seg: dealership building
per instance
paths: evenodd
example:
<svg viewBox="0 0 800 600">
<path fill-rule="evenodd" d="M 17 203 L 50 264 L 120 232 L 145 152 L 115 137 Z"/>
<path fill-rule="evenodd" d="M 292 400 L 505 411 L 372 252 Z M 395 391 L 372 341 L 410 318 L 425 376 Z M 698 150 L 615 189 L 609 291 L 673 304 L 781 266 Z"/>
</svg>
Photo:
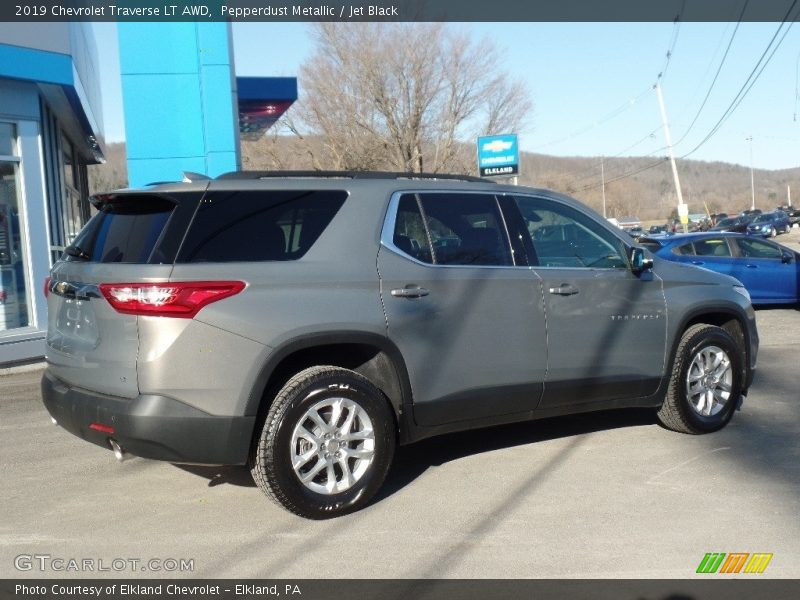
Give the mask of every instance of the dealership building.
<svg viewBox="0 0 800 600">
<path fill-rule="evenodd" d="M 48 317 L 42 286 L 50 268 L 92 215 L 89 197 L 87 166 L 104 162 L 98 57 L 90 23 L 0 23 L 0 367 L 43 357 Z M 184 170 L 213 176 L 240 168 L 240 137 L 258 137 L 283 114 L 297 98 L 296 78 L 235 77 L 230 23 L 120 23 L 118 27 L 129 185 L 139 186 L 158 181 L 180 181 Z"/>
<path fill-rule="evenodd" d="M 103 161 L 99 86 L 95 48 L 89 24 L 79 23 L 0 23 L 0 364 L 27 360 L 43 355 L 47 315 L 42 285 L 51 265 L 89 217 L 87 166 Z"/>
</svg>

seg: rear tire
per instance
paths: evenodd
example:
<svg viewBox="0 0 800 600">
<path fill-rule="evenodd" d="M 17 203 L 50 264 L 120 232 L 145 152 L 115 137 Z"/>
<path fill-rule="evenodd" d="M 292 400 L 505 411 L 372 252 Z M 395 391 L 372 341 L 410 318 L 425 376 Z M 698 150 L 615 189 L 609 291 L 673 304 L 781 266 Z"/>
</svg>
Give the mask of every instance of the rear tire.
<svg viewBox="0 0 800 600">
<path fill-rule="evenodd" d="M 667 428 L 680 432 L 692 434 L 709 433 L 723 428 L 731 419 L 740 401 L 743 378 L 743 362 L 740 349 L 732 337 L 722 328 L 705 324 L 696 324 L 685 331 L 678 345 L 674 359 L 668 388 L 665 399 L 658 413 L 659 420 Z"/>
<path fill-rule="evenodd" d="M 383 483 L 392 460 L 396 443 L 394 421 L 388 402 L 380 391 L 368 380 L 355 372 L 332 366 L 319 366 L 304 370 L 290 379 L 275 397 L 251 457 L 251 472 L 256 483 L 266 495 L 289 511 L 308 519 L 327 519 L 356 511 L 366 505 Z"/>
<path fill-rule="evenodd" d="M 772 227 L 770 231 L 769 237 L 773 238 L 777 236 L 777 231 L 775 227 Z"/>
</svg>

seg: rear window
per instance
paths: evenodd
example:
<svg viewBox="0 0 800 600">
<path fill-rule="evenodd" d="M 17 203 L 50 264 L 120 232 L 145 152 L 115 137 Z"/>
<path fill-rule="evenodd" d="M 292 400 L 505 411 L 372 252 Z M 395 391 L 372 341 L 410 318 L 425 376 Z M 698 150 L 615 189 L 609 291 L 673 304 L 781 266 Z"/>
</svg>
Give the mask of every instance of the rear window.
<svg viewBox="0 0 800 600">
<path fill-rule="evenodd" d="M 130 195 L 95 204 L 98 211 L 90 220 L 72 244 L 66 248 L 64 259 L 69 260 L 77 260 L 102 263 L 146 263 L 150 261 L 160 237 L 176 205 L 173 201 L 163 197 L 154 195 Z"/>
<path fill-rule="evenodd" d="M 279 191 L 255 191 L 211 192 L 201 202 L 177 257 L 177 263 L 218 262 L 285 261 L 299 259 L 313 246 L 346 200 L 347 192 L 334 190 L 283 190 Z"/>
</svg>

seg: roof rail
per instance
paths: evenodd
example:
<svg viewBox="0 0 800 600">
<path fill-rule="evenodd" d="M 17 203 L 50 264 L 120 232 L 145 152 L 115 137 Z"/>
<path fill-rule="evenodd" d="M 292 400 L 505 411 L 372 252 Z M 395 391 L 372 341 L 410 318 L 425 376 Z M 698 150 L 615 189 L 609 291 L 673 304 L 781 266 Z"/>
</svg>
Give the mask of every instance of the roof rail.
<svg viewBox="0 0 800 600">
<path fill-rule="evenodd" d="M 219 175 L 215 180 L 251 180 L 281 178 L 332 178 L 355 179 L 411 179 L 440 180 L 452 180 L 472 182 L 492 183 L 492 181 L 485 178 L 457 174 L 398 172 L 368 171 L 328 171 L 302 170 L 294 171 L 288 170 L 286 171 L 236 171 Z"/>
</svg>

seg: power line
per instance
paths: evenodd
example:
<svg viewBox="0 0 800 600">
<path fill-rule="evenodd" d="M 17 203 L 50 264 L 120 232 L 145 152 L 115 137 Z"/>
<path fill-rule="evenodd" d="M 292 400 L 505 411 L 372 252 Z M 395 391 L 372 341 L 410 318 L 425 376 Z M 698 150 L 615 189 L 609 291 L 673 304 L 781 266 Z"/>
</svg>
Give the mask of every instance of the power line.
<svg viewBox="0 0 800 600">
<path fill-rule="evenodd" d="M 600 126 L 622 114 L 637 104 L 644 96 L 653 90 L 649 87 L 630 100 L 626 101 L 614 109 L 599 120 L 597 120 L 592 123 L 572 132 L 566 136 L 532 147 L 532 150 L 538 150 L 563 143 L 590 131 Z"/>
<path fill-rule="evenodd" d="M 605 185 L 633 176 L 656 167 L 663 164 L 667 161 L 667 157 L 663 157 L 658 160 L 636 169 L 605 180 Z M 602 186 L 603 182 L 585 186 L 576 191 L 583 192 Z"/>
<path fill-rule="evenodd" d="M 604 155 L 604 159 L 611 159 L 620 157 L 635 147 L 646 141 L 655 137 L 655 134 L 664 126 L 659 126 L 638 140 L 614 155 Z M 590 177 L 596 176 L 596 172 L 592 166 L 591 168 L 583 169 L 577 172 L 573 178 L 573 183 L 578 183 Z M 658 152 L 666 148 L 662 147 L 643 156 L 646 157 L 651 156 Z"/>
<path fill-rule="evenodd" d="M 686 4 L 686 0 L 683 0 L 681 7 L 673 22 L 673 29 L 672 38 L 666 54 L 664 66 L 658 76 L 659 80 L 665 77 L 677 42 L 680 30 L 681 18 Z"/>
<path fill-rule="evenodd" d="M 794 0 L 775 33 L 751 72 L 736 95 L 722 115 L 703 140 L 699 143 L 691 150 L 680 157 L 686 158 L 695 152 L 706 143 L 714 136 L 724 123 L 735 111 L 747 95 L 782 43 L 790 30 L 794 20 L 789 25 L 785 30 L 782 37 L 774 47 L 773 46 L 780 33 L 793 11 L 799 0 Z"/>
<path fill-rule="evenodd" d="M 701 114 L 706 105 L 723 67 L 737 33 L 746 9 L 750 0 L 745 0 L 737 21 L 736 25 L 729 41 L 713 79 L 701 104 L 691 123 L 675 145 L 679 144 L 688 136 Z"/>
</svg>

